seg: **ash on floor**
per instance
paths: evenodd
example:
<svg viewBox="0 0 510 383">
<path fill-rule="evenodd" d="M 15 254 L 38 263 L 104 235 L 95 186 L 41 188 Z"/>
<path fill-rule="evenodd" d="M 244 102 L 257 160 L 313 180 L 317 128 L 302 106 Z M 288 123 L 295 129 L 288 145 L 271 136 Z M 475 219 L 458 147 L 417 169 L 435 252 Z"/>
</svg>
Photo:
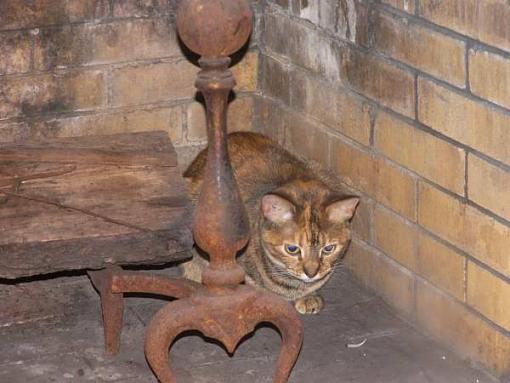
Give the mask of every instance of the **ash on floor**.
<svg viewBox="0 0 510 383">
<path fill-rule="evenodd" d="M 85 276 L 65 277 L 18 285 L 0 285 L 0 382 L 13 383 L 78 382 L 132 382 L 143 383 L 156 382 L 143 356 L 144 329 L 153 315 L 166 302 L 149 298 L 131 297 L 127 301 L 122 339 L 121 353 L 116 358 L 106 358 L 103 353 L 103 339 L 98 297 Z M 393 314 L 381 300 L 358 285 L 346 271 L 340 271 L 323 291 L 327 304 L 323 312 L 316 316 L 305 317 L 305 341 L 300 357 L 290 379 L 294 383 L 327 383 L 346 382 L 369 383 L 423 383 L 427 382 L 469 383 L 498 382 L 494 378 L 476 369 L 420 334 Z M 259 383 L 270 382 L 280 345 L 280 337 L 272 328 L 260 327 L 255 334 L 240 345 L 232 359 L 222 348 L 195 335 L 180 338 L 172 348 L 171 359 L 180 383 L 224 382 L 229 383 Z M 357 348 L 347 348 L 346 344 L 357 344 L 365 339 L 366 343 Z"/>
</svg>

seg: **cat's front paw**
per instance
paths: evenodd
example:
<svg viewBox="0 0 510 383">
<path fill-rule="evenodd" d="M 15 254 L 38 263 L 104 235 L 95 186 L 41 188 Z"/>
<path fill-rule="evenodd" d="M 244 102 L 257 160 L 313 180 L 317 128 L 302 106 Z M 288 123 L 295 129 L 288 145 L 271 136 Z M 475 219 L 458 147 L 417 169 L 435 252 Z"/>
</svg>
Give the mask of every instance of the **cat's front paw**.
<svg viewBox="0 0 510 383">
<path fill-rule="evenodd" d="M 320 312 L 324 306 L 324 301 L 322 297 L 318 295 L 311 295 L 298 299 L 293 303 L 297 311 L 301 314 L 316 314 Z"/>
</svg>

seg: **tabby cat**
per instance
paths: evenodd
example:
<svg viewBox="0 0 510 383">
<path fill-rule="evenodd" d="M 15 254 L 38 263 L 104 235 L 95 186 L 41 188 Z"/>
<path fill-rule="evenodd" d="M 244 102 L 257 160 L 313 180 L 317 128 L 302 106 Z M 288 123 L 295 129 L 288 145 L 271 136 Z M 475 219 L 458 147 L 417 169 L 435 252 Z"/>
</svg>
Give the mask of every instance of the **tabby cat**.
<svg viewBox="0 0 510 383">
<path fill-rule="evenodd" d="M 359 198 L 346 196 L 340 192 L 333 179 L 315 165 L 301 161 L 263 135 L 238 131 L 228 135 L 229 154 L 241 195 L 247 209 L 251 230 L 251 239 L 246 250 L 238 259 L 246 274 L 247 283 L 265 288 L 293 301 L 297 310 L 303 314 L 316 314 L 324 306 L 323 299 L 315 292 L 328 281 L 350 238 L 350 221 L 359 202 Z M 203 150 L 195 159 L 184 174 L 193 203 L 197 201 L 203 178 L 207 152 Z M 193 280 L 200 281 L 202 271 L 208 263 L 197 251 L 191 261 L 183 264 L 184 276 Z"/>
</svg>

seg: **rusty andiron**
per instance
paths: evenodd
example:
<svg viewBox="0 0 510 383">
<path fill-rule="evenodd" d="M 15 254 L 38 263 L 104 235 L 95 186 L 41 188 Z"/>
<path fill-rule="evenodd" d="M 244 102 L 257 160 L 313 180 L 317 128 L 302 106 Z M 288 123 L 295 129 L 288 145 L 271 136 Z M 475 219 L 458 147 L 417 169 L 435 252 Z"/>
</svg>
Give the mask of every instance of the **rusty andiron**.
<svg viewBox="0 0 510 383">
<path fill-rule="evenodd" d="M 164 383 L 174 383 L 176 379 L 169 363 L 169 348 L 178 335 L 189 330 L 196 330 L 208 337 L 221 341 L 229 353 L 233 353 L 242 338 L 253 331 L 259 323 L 269 323 L 275 325 L 282 337 L 282 344 L 273 382 L 282 383 L 286 382 L 299 353 L 303 338 L 303 327 L 299 315 L 290 303 L 272 293 L 243 284 L 246 274 L 236 262 L 236 254 L 245 247 L 249 239 L 249 223 L 237 187 L 228 156 L 226 136 L 226 114 L 229 94 L 235 85 L 234 77 L 228 68 L 231 61 L 229 57 L 245 44 L 251 32 L 252 24 L 252 12 L 246 0 L 182 0 L 177 17 L 177 28 L 182 41 L 193 51 L 201 56 L 199 63 L 202 69 L 198 75 L 196 86 L 206 99 L 208 139 L 209 144 L 205 179 L 193 220 L 193 232 L 196 243 L 209 254 L 210 263 L 202 278 L 203 284 L 181 279 L 125 271 L 115 266 L 102 270 L 89 272 L 90 276 L 101 296 L 106 349 L 111 355 L 119 351 L 123 312 L 123 293 L 148 293 L 179 298 L 163 307 L 155 316 L 148 327 L 145 342 L 146 357 L 157 378 Z"/>
</svg>

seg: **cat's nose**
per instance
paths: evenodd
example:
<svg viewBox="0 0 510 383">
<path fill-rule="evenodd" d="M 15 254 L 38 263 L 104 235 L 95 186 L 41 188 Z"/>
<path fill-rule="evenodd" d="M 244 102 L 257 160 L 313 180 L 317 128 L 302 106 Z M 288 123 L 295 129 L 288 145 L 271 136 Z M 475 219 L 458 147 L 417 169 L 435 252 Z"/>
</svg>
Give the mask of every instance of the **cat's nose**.
<svg viewBox="0 0 510 383">
<path fill-rule="evenodd" d="M 319 270 L 320 265 L 319 262 L 309 262 L 304 264 L 304 273 L 308 276 L 306 277 L 312 278 L 316 276 Z"/>
</svg>

